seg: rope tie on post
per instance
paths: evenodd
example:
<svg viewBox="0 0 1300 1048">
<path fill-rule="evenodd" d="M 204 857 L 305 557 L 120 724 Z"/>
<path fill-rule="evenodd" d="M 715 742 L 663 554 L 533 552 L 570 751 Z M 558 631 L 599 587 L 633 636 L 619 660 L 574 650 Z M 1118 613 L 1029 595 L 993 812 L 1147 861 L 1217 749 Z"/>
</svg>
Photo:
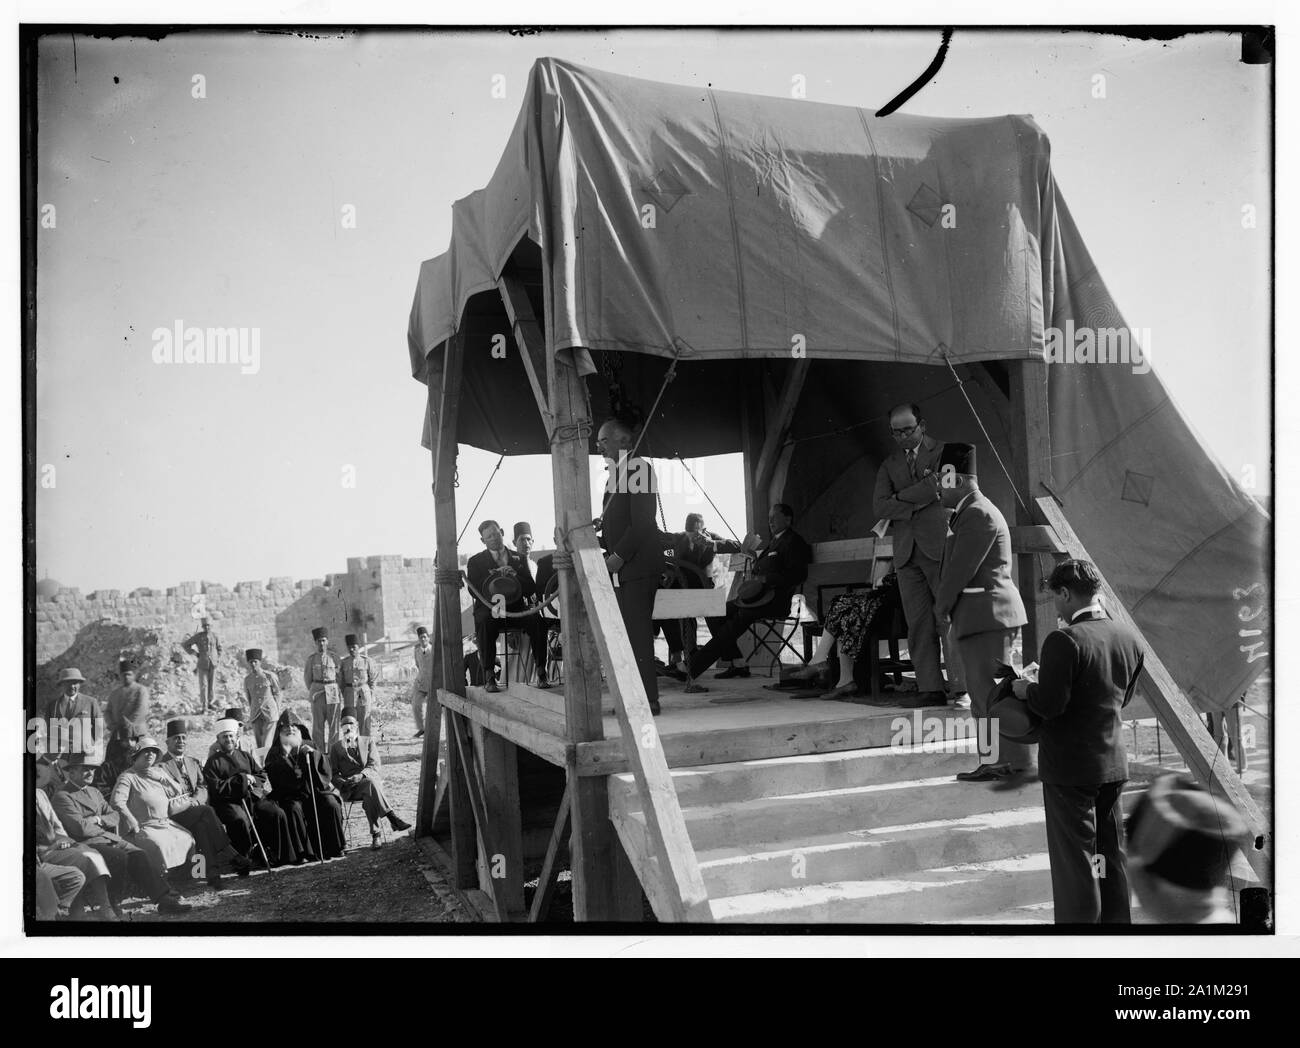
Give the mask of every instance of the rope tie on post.
<svg viewBox="0 0 1300 1048">
<path fill-rule="evenodd" d="M 571 553 L 557 549 L 552 555 L 552 566 L 558 572 L 565 572 L 572 571 L 574 567 L 573 558 Z"/>
<path fill-rule="evenodd" d="M 570 424 L 555 425 L 552 429 L 550 435 L 550 444 L 553 446 L 559 443 L 575 440 L 588 444 L 593 430 L 591 419 L 579 419 Z"/>
<path fill-rule="evenodd" d="M 462 573 L 457 569 L 449 569 L 435 568 L 434 573 L 434 580 L 436 585 L 455 585 L 460 588 L 463 581 Z"/>
</svg>

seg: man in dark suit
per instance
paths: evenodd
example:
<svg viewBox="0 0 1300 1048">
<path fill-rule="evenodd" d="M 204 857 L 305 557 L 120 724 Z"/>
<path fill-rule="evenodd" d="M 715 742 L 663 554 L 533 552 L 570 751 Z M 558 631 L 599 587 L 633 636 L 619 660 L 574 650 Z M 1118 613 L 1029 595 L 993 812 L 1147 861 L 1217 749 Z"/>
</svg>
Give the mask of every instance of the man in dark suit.
<svg viewBox="0 0 1300 1048">
<path fill-rule="evenodd" d="M 379 773 L 380 761 L 378 750 L 369 736 L 360 735 L 356 711 L 345 707 L 341 720 L 341 738 L 331 746 L 328 757 L 333 782 L 344 802 L 360 801 L 368 821 L 372 837 L 372 849 L 380 849 L 382 838 L 378 820 L 387 818 L 393 830 L 399 832 L 409 829 L 410 824 L 397 815 L 386 797 Z"/>
<path fill-rule="evenodd" d="M 502 629 L 520 629 L 529 637 L 538 677 L 537 687 L 550 687 L 546 676 L 545 625 L 536 613 L 505 617 L 500 612 L 526 612 L 528 599 L 536 593 L 535 581 L 525 559 L 505 546 L 503 530 L 495 520 L 486 520 L 479 525 L 479 534 L 486 548 L 467 560 L 466 571 L 469 582 L 491 605 L 476 600 L 474 607 L 477 649 L 487 678 L 486 691 L 500 691 L 492 671 L 497 638 Z M 496 600 L 490 591 L 497 579 L 504 580 L 497 584 L 512 592 L 513 599 Z"/>
<path fill-rule="evenodd" d="M 1033 765 L 1029 746 L 1000 739 L 988 713 L 989 696 L 996 683 L 999 666 L 1011 664 L 1012 646 L 1020 626 L 1028 622 L 1024 606 L 1011 575 L 1012 548 L 1008 526 L 1000 510 L 978 490 L 974 446 L 969 444 L 947 443 L 940 456 L 940 492 L 943 503 L 954 511 L 949 524 L 935 605 L 941 630 L 950 625 L 957 641 L 976 724 L 980 763 L 974 771 L 958 773 L 958 780 L 976 782 L 1025 777 Z"/>
<path fill-rule="evenodd" d="M 793 510 L 788 504 L 776 503 L 769 512 L 770 540 L 757 550 L 750 577 L 763 583 L 762 595 L 753 601 L 728 601 L 726 617 L 706 619 L 712 639 L 693 655 L 689 664 L 689 674 L 692 682 L 718 659 L 726 661 L 729 666 L 714 676 L 720 678 L 749 677 L 748 667 L 734 665 L 742 656 L 736 642 L 753 622 L 766 619 L 784 619 L 789 617 L 793 597 L 805 581 L 812 558 L 811 546 L 793 529 Z"/>
<path fill-rule="evenodd" d="M 927 434 L 919 406 L 911 403 L 896 406 L 890 413 L 890 430 L 898 448 L 879 466 L 873 501 L 874 515 L 892 522 L 894 564 L 908 629 L 908 653 L 915 669 L 918 692 L 900 703 L 911 708 L 945 704 L 947 697 L 939 660 L 941 641 L 949 675 L 948 688 L 956 700 L 966 691 L 960 664 L 947 630 L 939 631 L 934 609 L 950 511 L 940 499 L 939 468 L 943 444 Z"/>
<path fill-rule="evenodd" d="M 652 467 L 646 460 L 631 455 L 635 443 L 633 429 L 621 420 L 611 419 L 599 427 L 597 447 L 607 465 L 606 493 L 600 523 L 602 549 L 606 550 L 606 565 L 615 581 L 615 593 L 652 713 L 660 713 L 654 655 L 653 605 L 660 574 L 664 567 L 664 542 L 656 522 L 657 486 Z"/>
<path fill-rule="evenodd" d="M 1128 923 L 1131 917 L 1123 833 L 1121 795 L 1128 774 L 1120 711 L 1130 701 L 1142 664 L 1141 644 L 1134 631 L 1108 617 L 1099 600 L 1101 580 L 1092 563 L 1068 559 L 1056 565 L 1048 581 L 1064 626 L 1047 635 L 1041 647 L 1038 683 L 1016 680 L 1012 688 L 1042 720 L 1039 745 L 1039 770 L 1042 781 L 1056 923 Z"/>
</svg>

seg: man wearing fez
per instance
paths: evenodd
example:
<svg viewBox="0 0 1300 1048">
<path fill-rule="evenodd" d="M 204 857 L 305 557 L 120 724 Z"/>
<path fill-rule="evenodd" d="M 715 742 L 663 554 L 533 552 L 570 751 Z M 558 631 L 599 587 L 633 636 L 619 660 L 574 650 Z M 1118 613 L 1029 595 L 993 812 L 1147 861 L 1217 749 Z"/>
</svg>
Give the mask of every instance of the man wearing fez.
<svg viewBox="0 0 1300 1048">
<path fill-rule="evenodd" d="M 484 599 L 475 601 L 474 612 L 477 645 L 486 675 L 486 690 L 493 693 L 500 690 L 495 679 L 493 663 L 497 637 L 503 628 L 518 629 L 528 635 L 538 675 L 537 687 L 550 687 L 546 674 L 546 626 L 536 612 L 501 618 L 501 612 L 519 613 L 527 610 L 526 600 L 536 594 L 536 586 L 530 569 L 519 554 L 505 547 L 503 530 L 495 520 L 485 520 L 479 526 L 479 535 L 486 548 L 467 560 L 466 573 L 469 583 Z"/>
<path fill-rule="evenodd" d="M 1143 662 L 1138 636 L 1128 627 L 1109 618 L 1100 601 L 1101 577 L 1090 562 L 1070 559 L 1057 564 L 1047 580 L 1064 626 L 1046 635 L 1040 649 L 1038 682 L 1014 681 L 1013 689 L 1043 721 L 1040 733 L 1039 770 L 1042 783 L 1054 905 L 1056 923 L 1129 923 L 1130 905 L 1123 840 L 1121 796 L 1128 776 L 1121 709 L 1130 701 Z"/>
<path fill-rule="evenodd" d="M 356 634 L 347 634 L 344 640 L 349 653 L 342 661 L 340 671 L 344 709 L 351 708 L 358 720 L 360 734 L 368 736 L 370 732 L 370 706 L 378 676 L 374 660 L 361 652 Z"/>
<path fill-rule="evenodd" d="M 954 511 L 949 523 L 935 607 L 940 629 L 953 628 L 976 723 L 980 763 L 976 769 L 956 775 L 961 782 L 980 782 L 1022 778 L 1032 766 L 1030 746 L 1001 739 L 987 709 L 1000 665 L 1011 665 L 1012 646 L 1020 627 L 1028 621 L 1023 603 L 1011 575 L 1012 546 L 1008 526 L 1001 512 L 978 489 L 974 445 L 947 442 L 940 456 L 940 496 L 944 505 Z"/>
<path fill-rule="evenodd" d="M 535 577 L 530 555 L 535 545 L 530 523 L 521 521 L 514 524 L 513 531 L 513 540 L 515 549 L 522 561 L 525 569 Z"/>
<path fill-rule="evenodd" d="M 421 738 L 425 733 L 424 719 L 428 693 L 432 686 L 432 663 L 433 649 L 427 628 L 420 625 L 417 629 L 417 641 L 413 653 L 416 671 L 411 690 L 411 704 L 416 727 L 415 738 Z"/>
<path fill-rule="evenodd" d="M 103 719 L 98 700 L 80 690 L 86 680 L 79 669 L 70 666 L 60 672 L 58 679 L 60 694 L 46 704 L 44 715 L 47 725 L 47 738 L 50 751 L 56 758 L 76 754 L 84 754 L 101 748 L 106 737 Z"/>
<path fill-rule="evenodd" d="M 304 671 L 304 680 L 310 694 L 313 722 L 313 737 L 326 744 L 337 740 L 339 731 L 338 719 L 341 706 L 341 697 L 339 685 L 339 661 L 328 650 L 328 633 L 322 626 L 312 630 L 312 636 L 317 650 L 308 658 Z"/>
<path fill-rule="evenodd" d="M 331 746 L 328 757 L 333 783 L 344 802 L 360 800 L 367 817 L 372 837 L 372 849 L 381 848 L 382 835 L 379 825 L 380 818 L 387 818 L 393 830 L 399 832 L 409 829 L 411 825 L 397 815 L 385 795 L 379 773 L 380 761 L 378 750 L 369 737 L 361 734 L 357 714 L 350 708 L 344 708 L 341 719 L 342 738 Z"/>
<path fill-rule="evenodd" d="M 875 484 L 873 510 L 875 517 L 892 521 L 894 564 L 908 630 L 908 652 L 915 670 L 918 693 L 900 703 L 911 708 L 945 704 L 947 698 L 940 663 L 941 639 L 950 679 L 948 685 L 955 698 L 967 690 L 961 678 L 960 662 L 947 631 L 938 629 L 934 604 L 939 582 L 949 511 L 940 497 L 940 458 L 944 445 L 927 434 L 919 406 L 909 403 L 895 406 L 890 413 L 890 429 L 897 448 L 881 463 Z"/>
<path fill-rule="evenodd" d="M 103 794 L 93 786 L 99 763 L 98 754 L 82 754 L 71 757 L 67 769 L 68 783 L 51 797 L 52 805 L 68 837 L 95 848 L 107 863 L 111 876 L 109 894 L 115 908 L 119 907 L 128 876 L 158 907 L 160 913 L 175 914 L 187 912 L 192 908 L 181 901 L 166 881 L 166 861 L 157 843 L 142 835 L 134 842 L 127 842 L 120 834 L 120 815 L 111 809 Z"/>
<path fill-rule="evenodd" d="M 659 579 L 665 565 L 664 544 L 656 518 L 658 502 L 657 483 L 650 462 L 632 455 L 635 442 L 633 428 L 619 419 L 609 419 L 598 429 L 597 450 L 605 460 L 608 473 L 605 486 L 604 506 L 600 519 L 600 543 L 605 552 L 605 564 L 615 584 L 615 594 L 652 713 L 656 716 L 660 711 L 654 650 L 653 606 Z"/>
<path fill-rule="evenodd" d="M 245 656 L 250 672 L 244 677 L 244 690 L 249 710 L 248 726 L 252 728 L 257 748 L 265 747 L 272 736 L 275 724 L 280 714 L 279 702 L 280 688 L 276 675 L 263 668 L 263 649 L 246 649 Z"/>
<path fill-rule="evenodd" d="M 282 808 L 267 798 L 269 791 L 268 776 L 255 755 L 240 749 L 237 744 L 240 733 L 238 722 L 224 720 L 217 723 L 217 751 L 209 757 L 203 771 L 210 803 L 225 827 L 232 844 L 241 854 L 250 857 L 259 840 L 264 849 L 265 862 L 271 866 L 300 864 L 301 860 L 294 843 L 287 814 Z M 299 841 L 306 840 L 304 832 Z"/>
<path fill-rule="evenodd" d="M 199 709 L 206 710 L 213 708 L 215 702 L 214 693 L 214 679 L 216 663 L 222 649 L 216 634 L 211 628 L 211 623 L 209 617 L 203 617 L 200 622 L 201 630 L 182 643 L 182 649 L 188 654 L 196 656 L 198 661 L 196 669 L 199 687 Z"/>
</svg>

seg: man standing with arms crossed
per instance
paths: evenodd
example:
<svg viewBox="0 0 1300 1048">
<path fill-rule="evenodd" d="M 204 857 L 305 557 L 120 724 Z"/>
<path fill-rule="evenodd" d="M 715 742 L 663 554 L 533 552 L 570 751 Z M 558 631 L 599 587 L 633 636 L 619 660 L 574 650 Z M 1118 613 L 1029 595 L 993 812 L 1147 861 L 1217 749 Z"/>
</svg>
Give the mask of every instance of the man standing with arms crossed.
<svg viewBox="0 0 1300 1048">
<path fill-rule="evenodd" d="M 1012 646 L 1020 627 L 1028 622 L 1024 606 L 1010 572 L 1012 553 L 1009 529 L 1001 511 L 978 490 L 974 445 L 948 442 L 940 455 L 940 494 L 943 504 L 954 511 L 949 524 L 935 607 L 941 630 L 951 623 L 970 691 L 972 713 L 976 720 L 980 764 L 974 770 L 956 775 L 963 782 L 1023 781 L 1033 767 L 1030 746 L 1001 739 L 988 712 L 988 701 L 1001 665 L 1011 665 Z"/>
<path fill-rule="evenodd" d="M 877 517 L 892 521 L 895 568 L 908 629 L 908 652 L 915 671 L 918 693 L 903 700 L 901 704 L 909 708 L 944 705 L 947 701 L 940 660 L 941 641 L 949 676 L 948 689 L 958 706 L 969 705 L 960 660 L 950 634 L 936 623 L 935 605 L 949 513 L 939 496 L 939 461 L 944 445 L 927 434 L 919 406 L 911 403 L 895 406 L 890 413 L 890 430 L 898 448 L 879 466 L 872 509 Z"/>
</svg>

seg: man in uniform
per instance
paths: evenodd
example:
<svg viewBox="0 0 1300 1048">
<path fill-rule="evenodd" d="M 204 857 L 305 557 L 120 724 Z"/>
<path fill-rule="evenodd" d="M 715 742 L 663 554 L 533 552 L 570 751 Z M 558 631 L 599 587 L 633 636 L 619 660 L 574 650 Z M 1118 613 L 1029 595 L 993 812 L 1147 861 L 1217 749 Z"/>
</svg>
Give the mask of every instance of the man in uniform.
<svg viewBox="0 0 1300 1048">
<path fill-rule="evenodd" d="M 525 558 L 505 546 L 503 530 L 495 520 L 485 520 L 479 526 L 480 538 L 486 548 L 468 559 L 465 571 L 469 582 L 486 600 L 494 600 L 490 588 L 495 576 L 504 575 L 518 583 L 518 595 L 503 606 L 504 610 L 513 614 L 527 611 L 527 600 L 537 593 L 531 569 Z M 476 599 L 474 607 L 477 646 L 486 677 L 486 691 L 493 692 L 500 690 L 493 674 L 497 638 L 502 629 L 519 629 L 529 638 L 538 676 L 537 687 L 550 687 L 546 674 L 546 625 L 536 613 L 515 615 L 509 618 L 498 617 L 495 613 L 501 605 L 497 600 L 489 607 Z"/>
<path fill-rule="evenodd" d="M 337 740 L 339 732 L 339 714 L 341 707 L 341 696 L 338 682 L 339 672 L 339 661 L 328 650 L 327 632 L 322 626 L 312 630 L 312 637 L 318 649 L 308 658 L 304 671 L 304 681 L 309 691 L 312 708 L 314 738 L 326 746 Z"/>
<path fill-rule="evenodd" d="M 186 653 L 197 656 L 198 661 L 196 669 L 199 687 L 199 707 L 203 710 L 214 708 L 214 679 L 216 662 L 220 655 L 222 648 L 216 634 L 212 631 L 210 619 L 204 616 L 200 621 L 201 629 L 182 644 L 182 648 Z"/>
<path fill-rule="evenodd" d="M 79 669 L 71 667 L 60 672 L 58 680 L 60 694 L 47 704 L 43 715 L 47 723 L 46 742 L 55 759 L 72 755 L 83 755 L 101 748 L 105 739 L 105 732 L 101 710 L 97 700 L 80 690 L 85 679 Z"/>
<path fill-rule="evenodd" d="M 249 709 L 249 725 L 252 729 L 257 747 L 262 748 L 272 739 L 276 722 L 280 714 L 279 702 L 280 690 L 276 675 L 264 669 L 262 663 L 264 656 L 262 649 L 247 649 L 245 655 L 250 669 L 244 680 L 244 689 Z"/>
<path fill-rule="evenodd" d="M 424 720 L 428 694 L 432 686 L 432 663 L 433 649 L 427 628 L 420 625 L 417 629 L 417 643 L 413 652 L 416 672 L 411 691 L 411 702 L 416 728 L 415 737 L 420 739 L 425 733 Z"/>
<path fill-rule="evenodd" d="M 409 829 L 411 825 L 397 815 L 385 795 L 379 773 L 380 760 L 378 749 L 370 738 L 360 733 L 357 714 L 351 708 L 345 708 L 341 718 L 342 738 L 331 746 L 328 755 L 333 782 L 344 802 L 361 801 L 370 827 L 373 849 L 380 849 L 382 836 L 378 823 L 381 818 L 387 818 L 393 830 L 399 832 Z"/>
<path fill-rule="evenodd" d="M 105 728 L 109 738 L 120 738 L 134 745 L 137 739 L 149 734 L 147 722 L 150 710 L 150 691 L 136 680 L 134 663 L 127 658 L 118 663 L 122 684 L 107 696 L 104 720 Z"/>
<path fill-rule="evenodd" d="M 976 769 L 956 775 L 960 781 L 979 782 L 1025 777 L 1032 766 L 1030 746 L 999 739 L 996 724 L 989 718 L 988 703 L 1000 665 L 1011 665 L 1012 646 L 1020 627 L 1027 622 L 1025 608 L 1011 575 L 1012 548 L 1008 526 L 1000 510 L 978 490 L 974 445 L 948 442 L 940 457 L 940 495 L 944 505 L 952 510 L 935 604 L 940 629 L 953 628 L 976 722 L 980 762 Z"/>
<path fill-rule="evenodd" d="M 157 904 L 160 913 L 178 914 L 186 912 L 192 907 L 182 902 L 166 881 L 166 863 L 158 845 L 142 835 L 138 844 L 128 842 L 120 835 L 119 814 L 111 809 L 103 794 L 93 786 L 100 761 L 95 753 L 72 756 L 66 770 L 69 782 L 51 797 L 52 806 L 68 836 L 95 849 L 105 860 L 111 873 L 110 897 L 115 907 L 119 906 L 128 877 Z"/>
<path fill-rule="evenodd" d="M 927 434 L 919 406 L 909 403 L 896 406 L 890 413 L 890 430 L 898 448 L 879 466 L 872 509 L 876 517 L 892 521 L 895 568 L 908 629 L 908 653 L 915 669 L 918 692 L 899 703 L 910 708 L 945 704 L 947 698 L 939 661 L 941 642 L 949 675 L 948 688 L 958 705 L 967 705 L 959 660 L 948 632 L 937 627 L 934 610 L 949 511 L 940 498 L 939 465 L 943 444 Z"/>
<path fill-rule="evenodd" d="M 660 711 L 654 648 L 653 610 L 656 590 L 665 565 L 664 542 L 655 516 L 658 504 L 657 484 L 650 462 L 632 455 L 635 442 L 633 429 L 620 419 L 609 419 L 598 429 L 597 450 L 606 461 L 607 475 L 604 504 L 600 520 L 600 543 L 605 552 L 605 565 L 615 583 L 615 594 L 652 713 L 656 716 Z"/>
<path fill-rule="evenodd" d="M 341 662 L 340 675 L 344 707 L 353 709 L 359 721 L 359 733 L 367 737 L 370 733 L 370 706 L 377 675 L 374 661 L 368 656 L 361 653 L 357 636 L 349 633 L 344 639 L 349 653 Z"/>
</svg>

